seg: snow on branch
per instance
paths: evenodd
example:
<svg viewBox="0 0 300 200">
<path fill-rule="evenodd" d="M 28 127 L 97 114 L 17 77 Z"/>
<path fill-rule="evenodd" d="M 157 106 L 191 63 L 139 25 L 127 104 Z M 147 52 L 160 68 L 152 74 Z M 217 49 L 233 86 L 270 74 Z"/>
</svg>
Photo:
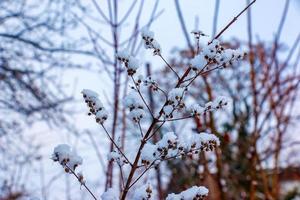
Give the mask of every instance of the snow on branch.
<svg viewBox="0 0 300 200">
<path fill-rule="evenodd" d="M 166 199 L 167 200 L 203 200 L 208 194 L 209 190 L 205 187 L 201 186 L 197 187 L 198 186 L 194 186 L 178 194 L 174 194 L 174 193 L 168 195 Z"/>
<path fill-rule="evenodd" d="M 148 141 L 141 152 L 141 163 L 147 166 L 152 165 L 156 165 L 160 163 L 160 161 L 169 160 L 183 157 L 184 156 L 191 156 L 194 154 L 199 154 L 199 152 L 204 151 L 209 152 L 207 151 L 212 151 L 217 148 L 220 144 L 219 139 L 213 134 L 203 132 L 199 134 L 194 133 L 191 138 L 186 141 L 180 141 L 176 135 L 172 131 L 164 134 L 162 139 L 155 144 L 152 144 Z"/>
<path fill-rule="evenodd" d="M 215 70 L 226 68 L 241 60 L 245 54 L 239 50 L 229 49 L 225 49 L 216 39 L 206 45 L 201 50 L 198 44 L 197 53 L 190 61 L 184 72 L 181 76 L 175 71 L 162 55 L 161 47 L 155 39 L 152 31 L 145 29 L 142 32 L 142 40 L 146 49 L 150 49 L 163 60 L 167 67 L 173 71 L 177 78 L 176 83 L 169 92 L 165 90 L 150 76 L 145 79 L 138 72 L 140 61 L 134 57 L 126 50 L 118 52 L 116 58 L 123 66 L 127 71 L 127 75 L 132 82 L 131 91 L 123 100 L 123 108 L 130 111 L 125 120 L 129 119 L 133 125 L 141 132 L 141 137 L 137 139 L 137 143 L 136 152 L 133 152 L 134 160 L 130 161 L 127 154 L 124 153 L 124 147 L 116 143 L 104 125 L 105 122 L 108 118 L 108 113 L 101 101 L 98 94 L 92 90 L 84 89 L 82 93 L 85 102 L 89 110 L 88 115 L 95 115 L 95 121 L 101 125 L 112 144 L 114 148 L 108 155 L 108 161 L 117 163 L 119 167 L 121 176 L 121 193 L 112 188 L 107 189 L 100 197 L 104 200 L 125 200 L 130 190 L 143 176 L 148 170 L 159 165 L 163 161 L 181 158 L 187 156 L 191 158 L 201 152 L 207 152 L 216 150 L 220 144 L 219 138 L 213 134 L 204 132 L 198 133 L 194 133 L 189 137 L 184 140 L 179 138 L 174 132 L 170 132 L 162 133 L 162 138 L 153 144 L 151 140 L 168 121 L 180 120 L 198 117 L 204 114 L 221 109 L 227 105 L 230 100 L 222 96 L 218 97 L 213 100 L 202 105 L 198 103 L 192 105 L 187 108 L 185 100 L 190 97 L 188 92 L 194 80 L 200 76 L 211 72 Z M 81 183 L 90 191 L 86 186 L 82 175 L 74 172 L 78 165 L 82 164 L 82 158 L 73 152 L 68 145 L 59 145 L 54 149 L 53 160 L 58 162 L 64 167 L 65 171 L 73 173 Z M 208 189 L 202 186 L 194 186 L 189 189 L 178 194 L 171 194 L 167 196 L 167 200 L 200 200 L 205 198 L 208 194 Z M 130 198 L 135 200 L 151 200 L 154 196 L 153 189 L 150 183 L 143 185 L 130 193 Z M 161 108 L 155 114 L 145 93 L 144 86 L 148 91 L 153 91 L 154 100 L 154 104 Z M 200 31 L 192 31 L 198 42 L 200 37 L 206 35 Z M 141 173 L 136 172 L 140 167 L 145 171 Z M 125 169 L 130 170 L 125 173 L 122 171 Z M 151 118 L 145 117 L 151 114 Z"/>
</svg>

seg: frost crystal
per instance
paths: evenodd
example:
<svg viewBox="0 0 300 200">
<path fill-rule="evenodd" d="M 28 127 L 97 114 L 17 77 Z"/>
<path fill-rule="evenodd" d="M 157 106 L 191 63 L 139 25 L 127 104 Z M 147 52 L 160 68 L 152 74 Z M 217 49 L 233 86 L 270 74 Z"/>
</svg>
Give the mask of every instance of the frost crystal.
<svg viewBox="0 0 300 200">
<path fill-rule="evenodd" d="M 154 36 L 154 32 L 151 31 L 146 28 L 143 28 L 141 32 L 142 37 L 145 38 L 152 38 L 153 40 Z"/>
<path fill-rule="evenodd" d="M 202 186 L 194 186 L 178 194 L 174 194 L 174 193 L 168 195 L 166 199 L 167 200 L 202 200 L 207 196 L 209 191 L 206 187 Z"/>
<path fill-rule="evenodd" d="M 95 92 L 91 90 L 87 89 L 83 89 L 82 92 L 82 93 L 84 96 L 84 98 L 88 98 L 86 99 L 90 100 L 94 98 L 97 98 L 99 95 Z"/>
</svg>

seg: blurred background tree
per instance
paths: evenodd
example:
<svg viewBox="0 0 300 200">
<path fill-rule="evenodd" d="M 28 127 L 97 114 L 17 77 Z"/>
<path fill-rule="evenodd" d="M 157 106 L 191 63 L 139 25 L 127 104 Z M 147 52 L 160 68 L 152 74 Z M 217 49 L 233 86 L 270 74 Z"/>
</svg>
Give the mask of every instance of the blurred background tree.
<svg viewBox="0 0 300 200">
<path fill-rule="evenodd" d="M 239 65 L 225 71 L 213 73 L 193 83 L 199 89 L 190 91 L 195 101 L 204 103 L 213 100 L 216 94 L 228 95 L 232 100 L 232 107 L 222 116 L 216 116 L 212 113 L 199 118 L 195 117 L 194 125 L 181 124 L 175 121 L 170 127 L 177 132 L 181 132 L 184 125 L 196 132 L 208 131 L 215 133 L 221 138 L 221 147 L 215 154 L 215 158 L 211 160 L 209 155 L 200 154 L 197 162 L 186 158 L 184 163 L 175 161 L 169 162 L 167 166 L 171 172 L 171 178 L 167 188 L 162 192 L 166 194 L 174 190 L 178 191 L 196 184 L 200 185 L 204 184 L 211 188 L 210 199 L 291 199 L 299 197 L 299 187 L 292 187 L 288 189 L 284 186 L 295 181 L 299 184 L 300 176 L 300 167 L 289 161 L 289 148 L 294 145 L 298 145 L 297 136 L 292 130 L 299 119 L 299 112 L 296 111 L 300 79 L 299 62 L 300 53 L 299 48 L 300 34 L 295 40 L 291 48 L 287 49 L 284 43 L 280 42 L 280 37 L 290 2 L 286 1 L 279 26 L 273 41 L 261 41 L 253 42 L 251 18 L 251 9 L 248 10 L 248 41 L 244 42 L 237 39 L 228 42 L 223 41 L 223 45 L 233 48 L 247 49 L 248 58 Z M 177 71 L 181 71 L 183 67 L 188 65 L 187 61 L 191 59 L 197 49 L 196 43 L 191 49 L 190 35 L 185 38 L 190 49 L 174 50 L 173 54 L 172 65 Z M 159 77 L 162 72 L 169 81 L 173 75 L 171 71 L 166 70 L 153 73 Z M 183 32 L 186 32 L 185 24 L 182 17 L 181 22 Z M 177 4 L 178 16 L 182 16 L 179 4 Z M 168 81 L 160 81 L 168 87 Z M 216 12 L 215 21 L 215 27 L 217 22 Z M 218 12 L 218 4 L 215 11 Z"/>
<path fill-rule="evenodd" d="M 121 95 L 121 75 L 123 71 L 120 67 L 115 57 L 116 53 L 121 49 L 127 48 L 133 54 L 137 54 L 141 46 L 137 39 L 138 33 L 143 26 L 149 26 L 162 12 L 157 10 L 158 1 L 153 1 L 152 8 L 142 14 L 146 20 L 141 20 L 141 15 L 144 8 L 144 1 L 132 1 L 124 14 L 118 7 L 118 1 L 108 1 L 105 6 L 109 8 L 109 14 L 104 14 L 103 3 L 93 0 L 88 2 L 75 0 L 60 1 L 56 0 L 29 1 L 25 0 L 2 0 L 0 4 L 0 86 L 1 93 L 0 100 L 1 113 L 0 118 L 0 152 L 3 160 L 0 164 L 0 199 L 15 199 L 30 195 L 30 191 L 26 191 L 28 187 L 27 177 L 32 171 L 41 170 L 42 194 L 43 198 L 47 198 L 47 188 L 50 183 L 46 183 L 43 167 L 38 164 L 43 159 L 49 159 L 40 154 L 42 146 L 34 134 L 28 134 L 28 129 L 43 129 L 45 125 L 55 131 L 75 134 L 75 139 L 88 132 L 89 143 L 94 147 L 95 152 L 99 155 L 99 147 L 91 132 L 79 130 L 76 124 L 76 110 L 73 106 L 75 101 L 73 92 L 76 88 L 76 83 L 70 87 L 68 73 L 69 71 L 84 70 L 101 74 L 105 72 L 108 78 L 107 84 L 113 84 L 112 102 L 113 106 L 113 120 L 110 128 L 114 139 L 117 129 L 117 122 L 120 117 L 119 107 Z M 106 174 L 106 187 L 111 187 L 112 183 L 113 167 L 110 161 L 105 168 L 101 155 L 98 157 Z M 120 35 L 123 30 L 130 32 L 130 34 Z M 102 34 L 107 28 L 111 29 L 108 33 Z M 128 19 L 133 23 L 128 26 Z M 114 148 L 111 143 L 110 149 Z"/>
</svg>

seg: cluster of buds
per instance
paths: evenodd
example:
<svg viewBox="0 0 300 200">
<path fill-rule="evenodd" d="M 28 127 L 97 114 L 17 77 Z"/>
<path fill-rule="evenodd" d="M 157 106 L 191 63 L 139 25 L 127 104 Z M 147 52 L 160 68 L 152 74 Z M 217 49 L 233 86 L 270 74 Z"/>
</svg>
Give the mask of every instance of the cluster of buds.
<svg viewBox="0 0 300 200">
<path fill-rule="evenodd" d="M 233 64 L 233 62 L 234 62 L 241 59 L 246 55 L 245 53 L 238 50 L 228 49 L 224 49 L 224 47 L 220 45 L 219 41 L 217 40 L 213 40 L 212 42 L 203 49 L 203 54 L 205 59 L 207 59 L 209 63 L 212 63 L 220 65 L 224 67 L 224 68 Z"/>
<path fill-rule="evenodd" d="M 86 89 L 85 88 L 82 92 L 84 100 L 87 105 L 89 109 L 89 111 L 88 115 L 95 115 L 96 122 L 102 124 L 107 120 L 108 116 L 108 114 L 100 100 L 99 101 L 98 95 L 96 92 Z"/>
<path fill-rule="evenodd" d="M 72 151 L 70 146 L 66 144 L 60 144 L 54 148 L 54 151 L 51 158 L 54 162 L 58 162 L 63 167 L 65 172 L 74 174 L 81 185 L 83 185 L 85 184 L 85 180 L 83 175 L 82 172 L 78 172 L 76 175 L 75 171 L 78 166 L 82 164 L 83 160 L 79 155 L 78 156 L 74 150 Z"/>
<path fill-rule="evenodd" d="M 143 109 L 136 109 L 132 110 L 129 114 L 129 116 L 134 122 L 139 123 L 142 118 L 144 117 L 145 113 Z"/>
<path fill-rule="evenodd" d="M 216 65 L 220 67 L 226 68 L 228 66 L 233 65 L 233 63 L 241 59 L 246 55 L 245 53 L 238 50 L 229 49 L 225 49 L 222 45 L 221 47 L 219 40 L 213 40 L 211 43 L 204 47 L 202 51 L 195 57 L 191 60 L 190 65 L 191 63 L 191 68 L 195 71 L 200 71 L 205 69 L 209 69 L 209 65 L 213 65 L 212 66 Z"/>
<path fill-rule="evenodd" d="M 218 96 L 214 101 L 207 102 L 204 107 L 203 107 L 198 104 L 194 104 L 190 107 L 191 115 L 194 116 L 199 116 L 206 113 L 210 111 L 214 111 L 220 109 L 221 109 L 226 106 L 227 106 L 229 101 L 227 97 L 222 96 Z"/>
<path fill-rule="evenodd" d="M 136 92 L 133 92 L 126 96 L 125 100 L 124 98 L 124 103 L 127 108 L 129 108 L 130 111 L 129 116 L 134 122 L 139 123 L 140 121 L 144 116 L 145 115 L 143 103 L 141 102 L 140 98 Z"/>
<path fill-rule="evenodd" d="M 205 112 L 219 110 L 217 109 L 222 109 L 223 107 L 228 105 L 229 100 L 228 98 L 223 96 L 221 96 L 217 97 L 214 101 L 212 101 L 206 103 L 204 108 Z"/>
<path fill-rule="evenodd" d="M 226 106 L 228 105 L 229 101 L 230 100 L 226 97 L 222 96 L 218 96 L 213 102 L 213 105 L 214 109 L 221 109 Z"/>
<path fill-rule="evenodd" d="M 145 48 L 148 49 L 153 49 L 153 54 L 156 55 L 161 55 L 161 48 L 159 44 L 154 38 L 154 34 L 153 32 L 146 29 L 143 29 L 142 32 L 142 37 L 144 44 Z"/>
<path fill-rule="evenodd" d="M 142 83 L 143 83 L 144 79 L 143 75 L 139 74 L 140 75 L 135 76 L 135 84 L 139 89 Z M 133 86 L 132 85 L 131 89 L 135 90 L 135 87 Z"/>
<path fill-rule="evenodd" d="M 149 165 L 157 160 L 158 160 L 159 156 L 158 152 L 157 151 L 157 146 L 154 144 L 152 144 L 148 142 L 148 144 L 147 142 L 141 152 L 141 163 L 146 166 L 150 166 Z"/>
<path fill-rule="evenodd" d="M 141 153 L 141 162 L 146 166 L 152 164 L 156 165 L 161 161 L 169 159 L 173 159 L 181 157 L 188 156 L 192 158 L 192 156 L 204 151 L 213 151 L 216 147 L 220 145 L 219 139 L 215 135 L 207 133 L 193 134 L 193 136 L 185 142 L 181 143 L 176 135 L 172 132 L 167 132 L 169 133 L 164 134 L 163 138 L 155 144 L 146 143 Z"/>
<path fill-rule="evenodd" d="M 168 195 L 166 199 L 167 200 L 203 200 L 206 196 L 207 198 L 209 190 L 206 187 L 202 186 L 194 186 L 178 194 L 174 194 L 174 193 Z"/>
<path fill-rule="evenodd" d="M 163 137 L 157 144 L 157 150 L 162 160 L 166 158 L 168 155 L 170 151 L 177 151 L 178 145 L 178 139 L 176 135 L 172 132 L 167 132 Z"/>
<path fill-rule="evenodd" d="M 203 151 L 213 151 L 218 146 L 218 142 L 215 140 L 210 140 L 206 142 L 201 142 L 201 146 L 200 150 Z"/>
<path fill-rule="evenodd" d="M 183 99 L 185 92 L 186 94 L 187 89 L 186 87 L 184 88 L 173 88 L 168 94 L 168 105 L 170 105 L 174 107 L 174 108 L 178 107 L 182 107 L 183 109 L 184 105 Z"/>
<path fill-rule="evenodd" d="M 135 200 L 151 200 L 152 198 L 152 194 L 153 190 L 151 184 L 149 183 L 139 188 L 135 191 L 132 199 Z"/>
<path fill-rule="evenodd" d="M 82 172 L 78 172 L 77 174 L 77 178 L 81 185 L 84 185 L 86 181 L 85 180 L 83 175 Z"/>
<path fill-rule="evenodd" d="M 220 142 L 218 137 L 217 137 L 213 134 L 203 132 L 198 134 L 193 134 L 193 136 L 189 142 L 186 150 L 186 154 L 190 156 L 193 154 L 197 154 L 201 151 L 212 151 L 217 148 L 216 147 L 220 145 Z"/>
<path fill-rule="evenodd" d="M 71 170 L 75 171 L 76 168 L 81 164 L 82 164 L 82 158 L 75 153 L 77 152 L 72 151 L 70 146 L 66 144 L 60 144 L 54 148 L 54 151 L 51 159 L 55 162 L 59 162 L 64 168 L 66 173 L 71 173 L 70 169 Z"/>
<path fill-rule="evenodd" d="M 190 110 L 192 116 L 199 116 L 205 113 L 205 108 L 203 107 L 198 104 L 194 104 L 190 107 L 189 111 Z"/>
<path fill-rule="evenodd" d="M 152 195 L 152 189 L 150 184 L 148 185 L 147 189 L 146 188 L 147 198 L 145 200 L 148 200 L 151 199 L 151 195 Z M 144 200 L 144 199 L 143 200 Z"/>
<path fill-rule="evenodd" d="M 173 113 L 177 110 L 179 110 L 185 108 L 185 104 L 183 100 L 185 94 L 187 90 L 186 86 L 185 88 L 173 88 L 168 94 L 167 105 L 165 106 L 164 107 L 161 114 L 167 119 L 172 119 L 173 117 Z"/>
<path fill-rule="evenodd" d="M 194 30 L 190 32 L 195 36 L 193 37 L 197 40 L 201 39 L 200 38 L 200 36 L 209 36 L 205 34 L 201 31 L 199 30 Z"/>
<path fill-rule="evenodd" d="M 155 162 L 156 161 L 160 161 L 173 156 L 178 155 L 178 142 L 179 144 L 178 139 L 176 135 L 172 132 L 169 132 L 164 134 L 163 138 L 155 144 L 146 143 L 146 144 L 141 154 L 141 163 L 147 166 L 151 163 Z"/>
<path fill-rule="evenodd" d="M 112 151 L 108 156 L 108 160 L 114 162 L 118 163 L 118 165 L 123 166 L 124 164 L 128 164 L 128 162 L 120 153 L 116 151 Z"/>
<path fill-rule="evenodd" d="M 150 88 L 151 90 L 156 91 L 158 90 L 158 83 L 154 80 L 153 80 L 151 76 L 148 76 L 144 81 L 144 85 Z"/>
<path fill-rule="evenodd" d="M 135 74 L 140 64 L 139 60 L 130 55 L 127 51 L 122 51 L 117 54 L 117 59 L 122 63 L 123 63 L 127 70 L 128 75 L 131 76 Z"/>
<path fill-rule="evenodd" d="M 173 113 L 175 110 L 175 108 L 171 105 L 168 105 L 164 106 L 164 107 L 162 111 L 162 115 L 163 115 L 165 119 L 172 119 L 174 117 Z"/>
</svg>

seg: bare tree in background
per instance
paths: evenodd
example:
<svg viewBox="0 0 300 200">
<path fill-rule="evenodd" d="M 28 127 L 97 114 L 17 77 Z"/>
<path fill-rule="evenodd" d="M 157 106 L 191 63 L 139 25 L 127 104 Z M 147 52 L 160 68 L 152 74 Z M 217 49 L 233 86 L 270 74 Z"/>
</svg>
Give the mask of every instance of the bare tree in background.
<svg viewBox="0 0 300 200">
<path fill-rule="evenodd" d="M 22 0 L 11 1 L 5 0 L 0 2 L 0 87 L 1 91 L 0 102 L 1 113 L 0 118 L 0 147 L 4 162 L 0 164 L 1 169 L 7 170 L 3 184 L 8 188 L 16 185 L 12 180 L 5 180 L 10 172 L 12 163 L 18 163 L 14 155 L 19 154 L 23 163 L 28 163 L 30 158 L 35 159 L 32 155 L 40 148 L 38 144 L 33 144 L 34 138 L 26 138 L 23 134 L 23 130 L 28 126 L 40 121 L 46 122 L 51 127 L 59 127 L 66 128 L 71 132 L 77 131 L 71 124 L 69 118 L 75 112 L 65 107 L 65 103 L 71 100 L 71 94 L 65 94 L 64 85 L 62 85 L 64 71 L 72 68 L 90 69 L 107 72 L 114 86 L 113 98 L 113 111 L 114 115 L 112 124 L 110 128 L 114 139 L 117 129 L 117 123 L 125 112 L 119 112 L 119 100 L 122 96 L 121 85 L 122 79 L 121 75 L 123 71 L 115 58 L 116 53 L 121 49 L 129 49 L 132 54 L 137 54 L 141 46 L 141 42 L 137 40 L 138 32 L 145 26 L 149 27 L 152 23 L 162 12 L 157 10 L 159 1 L 154 1 L 152 10 L 147 8 L 149 16 L 146 22 L 141 20 L 141 14 L 145 15 L 144 0 L 131 2 L 125 13 L 121 14 L 118 1 L 107 1 L 105 11 L 102 3 L 93 0 L 89 1 L 69 0 L 65 1 L 55 0 L 32 1 Z M 110 161 L 105 170 L 107 174 L 106 187 L 110 187 L 113 183 L 113 165 Z M 109 26 L 112 32 L 105 36 L 101 33 L 104 26 L 106 31 Z M 6 189 L 7 196 L 12 195 L 14 189 Z M 26 148 L 15 148 L 19 143 L 26 144 Z M 93 134 L 90 134 L 91 143 L 95 142 Z M 131 33 L 122 36 L 123 29 Z M 99 147 L 94 143 L 95 151 L 99 153 Z M 79 60 L 89 59 L 88 64 Z M 128 20 L 133 22 L 128 29 Z M 23 151 L 29 154 L 23 156 Z M 23 164 L 19 166 L 25 169 Z M 74 32 L 79 33 L 74 36 Z M 123 144 L 125 135 L 123 134 Z M 25 170 L 21 173 L 26 174 Z"/>
<path fill-rule="evenodd" d="M 210 160 L 205 154 L 201 154 L 197 163 L 187 159 L 185 163 L 175 162 L 170 162 L 169 167 L 172 172 L 172 176 L 167 191 L 174 190 L 174 185 L 178 186 L 178 191 L 183 187 L 187 187 L 196 183 L 204 183 L 216 190 L 209 198 L 214 199 L 238 199 L 242 198 L 253 199 L 274 199 L 283 198 L 287 191 L 283 191 L 283 177 L 290 176 L 299 177 L 299 166 L 283 157 L 290 149 L 299 144 L 292 130 L 293 126 L 299 118 L 295 110 L 297 103 L 300 79 L 299 64 L 300 54 L 299 50 L 300 34 L 288 51 L 284 51 L 284 43 L 279 40 L 288 11 L 289 1 L 286 1 L 281 20 L 277 31 L 274 40 L 270 42 L 258 41 L 254 43 L 252 38 L 251 9 L 248 10 L 248 42 L 223 42 L 233 48 L 247 48 L 249 52 L 248 59 L 238 66 L 233 67 L 226 73 L 221 73 L 208 76 L 203 76 L 202 80 L 194 83 L 199 90 L 191 91 L 196 100 L 206 102 L 214 98 L 216 93 L 231 96 L 233 105 L 231 112 L 224 116 L 222 121 L 212 113 L 199 118 L 195 118 L 194 131 L 199 132 L 207 130 L 218 133 L 222 140 L 220 149 L 215 153 L 215 161 Z M 177 52 L 179 54 L 172 60 L 172 66 L 179 70 L 184 66 L 187 59 L 193 57 L 194 48 Z M 185 25 L 178 2 L 177 9 L 183 29 L 185 34 Z M 173 129 L 180 131 L 184 125 L 173 123 Z M 295 192 L 285 198 L 296 197 L 299 193 Z M 165 76 L 174 76 L 170 70 Z M 187 46 L 190 47 L 189 37 L 187 37 Z M 218 4 L 215 11 L 218 12 Z M 211 171 L 212 166 L 215 170 Z"/>
<path fill-rule="evenodd" d="M 75 53 L 88 53 L 69 49 L 65 40 L 67 30 L 72 30 L 76 25 L 75 21 L 68 17 L 68 12 L 65 8 L 72 9 L 79 6 L 75 2 L 67 1 L 63 2 L 50 0 L 38 2 L 21 0 L 13 1 L 7 1 L 5 0 L 0 2 L 0 88 L 1 92 L 0 99 L 0 146 L 2 161 L 0 165 L 1 173 L 1 183 L 0 198 L 17 199 L 18 196 L 14 197 L 14 191 L 20 195 L 26 193 L 24 185 L 25 181 L 24 177 L 32 171 L 32 164 L 36 159 L 40 159 L 38 152 L 40 147 L 32 136 L 24 135 L 23 130 L 27 127 L 33 125 L 37 122 L 44 122 L 53 127 L 69 127 L 68 111 L 64 109 L 64 104 L 72 99 L 64 93 L 63 86 L 60 82 L 59 76 L 64 68 L 73 67 L 79 67 L 68 60 L 68 56 L 63 54 L 64 52 Z"/>
</svg>

